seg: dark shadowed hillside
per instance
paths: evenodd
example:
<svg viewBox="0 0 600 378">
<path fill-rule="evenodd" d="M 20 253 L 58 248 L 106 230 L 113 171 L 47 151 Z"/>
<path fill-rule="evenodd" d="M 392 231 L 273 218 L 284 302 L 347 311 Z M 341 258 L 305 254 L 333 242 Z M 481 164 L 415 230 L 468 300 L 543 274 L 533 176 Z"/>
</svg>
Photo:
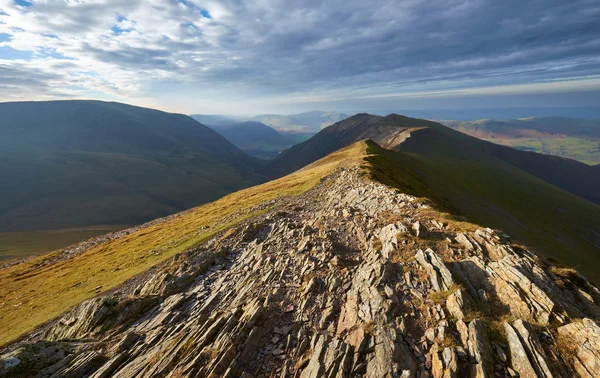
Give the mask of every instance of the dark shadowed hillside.
<svg viewBox="0 0 600 378">
<path fill-rule="evenodd" d="M 3 163 L 0 167 L 0 194 L 4 200 L 0 202 L 0 230 L 44 229 L 101 224 L 128 224 L 137 223 L 209 201 L 236 190 L 256 183 L 259 179 L 254 172 L 257 162 L 217 133 L 185 115 L 173 114 L 116 103 L 93 101 L 62 101 L 54 102 L 0 103 L 0 156 Z"/>
</svg>

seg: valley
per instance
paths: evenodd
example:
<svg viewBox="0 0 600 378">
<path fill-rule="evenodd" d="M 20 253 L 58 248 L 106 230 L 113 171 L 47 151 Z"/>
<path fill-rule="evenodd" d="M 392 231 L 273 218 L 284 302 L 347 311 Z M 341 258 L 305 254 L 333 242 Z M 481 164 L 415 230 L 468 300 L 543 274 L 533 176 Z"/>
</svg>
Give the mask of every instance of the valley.
<svg viewBox="0 0 600 378">
<path fill-rule="evenodd" d="M 591 165 L 600 164 L 600 121 L 561 117 L 532 117 L 520 119 L 501 121 L 490 120 L 468 121 L 438 121 L 442 124 L 472 136 L 488 141 L 526 151 L 530 151 L 573 159 Z"/>
</svg>

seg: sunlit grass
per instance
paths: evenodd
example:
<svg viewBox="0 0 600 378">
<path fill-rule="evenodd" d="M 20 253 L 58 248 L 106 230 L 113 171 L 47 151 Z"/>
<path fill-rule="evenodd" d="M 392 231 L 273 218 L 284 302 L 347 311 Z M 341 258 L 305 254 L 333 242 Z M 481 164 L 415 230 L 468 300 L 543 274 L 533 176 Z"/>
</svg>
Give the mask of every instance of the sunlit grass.
<svg viewBox="0 0 600 378">
<path fill-rule="evenodd" d="M 44 255 L 0 271 L 0 344 L 5 344 L 83 301 L 96 295 L 97 289 L 104 291 L 117 287 L 128 279 L 175 255 L 207 240 L 215 234 L 232 226 L 249 217 L 258 214 L 261 210 L 251 210 L 257 205 L 278 197 L 300 195 L 319 183 L 321 179 L 343 164 L 359 164 L 362 160 L 366 146 L 363 142 L 346 148 L 324 158 L 297 172 L 277 180 L 231 194 L 211 203 L 187 211 L 176 217 L 102 244 L 78 256 L 39 268 L 44 262 L 60 251 Z"/>
</svg>

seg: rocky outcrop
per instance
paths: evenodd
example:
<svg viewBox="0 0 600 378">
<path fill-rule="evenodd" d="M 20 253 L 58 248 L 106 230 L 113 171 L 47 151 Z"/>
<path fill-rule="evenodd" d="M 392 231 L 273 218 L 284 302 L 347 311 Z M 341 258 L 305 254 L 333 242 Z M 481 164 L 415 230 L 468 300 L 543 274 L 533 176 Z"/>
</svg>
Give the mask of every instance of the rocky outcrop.
<svg viewBox="0 0 600 378">
<path fill-rule="evenodd" d="M 417 260 L 426 271 L 435 291 L 445 291 L 450 289 L 454 284 L 452 276 L 442 260 L 430 248 L 425 251 L 419 250 L 416 255 Z"/>
<path fill-rule="evenodd" d="M 519 373 L 519 376 L 525 378 L 538 378 L 536 377 L 550 378 L 553 376 L 547 364 L 545 354 L 535 332 L 529 324 L 518 318 L 512 325 L 506 322 L 504 324 L 504 328 L 506 332 L 509 344 L 512 368 Z"/>
<path fill-rule="evenodd" d="M 599 376 L 600 330 L 597 324 L 600 298 L 598 290 L 581 276 L 553 273 L 553 267 L 531 253 L 510 243 L 506 236 L 487 228 L 473 232 L 460 228 L 420 200 L 364 178 L 358 168 L 339 171 L 302 196 L 280 200 L 266 209 L 262 215 L 247 220 L 241 225 L 179 255 L 112 294 L 86 301 L 51 323 L 2 351 L 0 375 L 112 377 L 406 377 L 540 377 Z"/>
<path fill-rule="evenodd" d="M 566 348 L 569 348 L 570 355 L 568 357 L 571 361 L 577 374 L 581 377 L 587 378 L 600 376 L 600 328 L 595 321 L 586 318 L 558 328 L 558 333 L 564 343 Z"/>
</svg>

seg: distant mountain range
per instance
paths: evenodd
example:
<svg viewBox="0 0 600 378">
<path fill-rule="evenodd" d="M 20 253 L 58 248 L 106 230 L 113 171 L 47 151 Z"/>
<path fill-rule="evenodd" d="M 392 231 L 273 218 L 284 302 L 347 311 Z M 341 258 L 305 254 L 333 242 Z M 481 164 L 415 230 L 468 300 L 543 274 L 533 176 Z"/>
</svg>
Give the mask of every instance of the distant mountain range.
<svg viewBox="0 0 600 378">
<path fill-rule="evenodd" d="M 0 231 L 28 229 L 45 229 L 104 224 L 129 224 L 138 223 L 204 203 L 261 181 L 261 177 L 256 173 L 261 163 L 236 147 L 216 132 L 187 116 L 115 103 L 95 101 L 55 101 L 47 102 L 0 103 L 0 197 Z"/>
<path fill-rule="evenodd" d="M 259 122 L 247 121 L 238 123 L 217 125 L 211 125 L 209 126 L 220 134 L 237 147 L 251 155 L 261 158 L 271 158 L 277 155 L 281 151 L 295 144 L 295 140 L 288 135 L 285 135 L 266 125 Z"/>
<path fill-rule="evenodd" d="M 210 115 L 192 114 L 191 117 L 206 125 L 215 126 L 231 124 L 246 121 L 253 121 L 260 122 L 273 128 L 279 131 L 313 134 L 332 124 L 348 117 L 346 114 L 336 112 L 314 111 L 288 115 L 267 114 L 248 117 L 231 116 L 223 115 Z"/>
<path fill-rule="evenodd" d="M 596 106 L 547 106 L 545 107 L 519 107 L 497 108 L 455 108 L 437 109 L 433 108 L 421 109 L 399 109 L 377 110 L 370 110 L 369 113 L 380 115 L 394 113 L 409 114 L 416 118 L 429 119 L 450 119 L 455 120 L 472 121 L 482 119 L 493 119 L 502 120 L 515 119 L 527 117 L 561 117 L 591 119 L 600 119 L 600 107 Z"/>
<path fill-rule="evenodd" d="M 448 120 L 439 122 L 454 129 L 478 138 L 519 149 L 560 156 L 578 160 L 592 165 L 600 163 L 600 120 L 591 120 L 561 117 L 531 117 L 527 118 L 502 121 L 486 119 L 475 121 L 464 121 Z"/>
</svg>

